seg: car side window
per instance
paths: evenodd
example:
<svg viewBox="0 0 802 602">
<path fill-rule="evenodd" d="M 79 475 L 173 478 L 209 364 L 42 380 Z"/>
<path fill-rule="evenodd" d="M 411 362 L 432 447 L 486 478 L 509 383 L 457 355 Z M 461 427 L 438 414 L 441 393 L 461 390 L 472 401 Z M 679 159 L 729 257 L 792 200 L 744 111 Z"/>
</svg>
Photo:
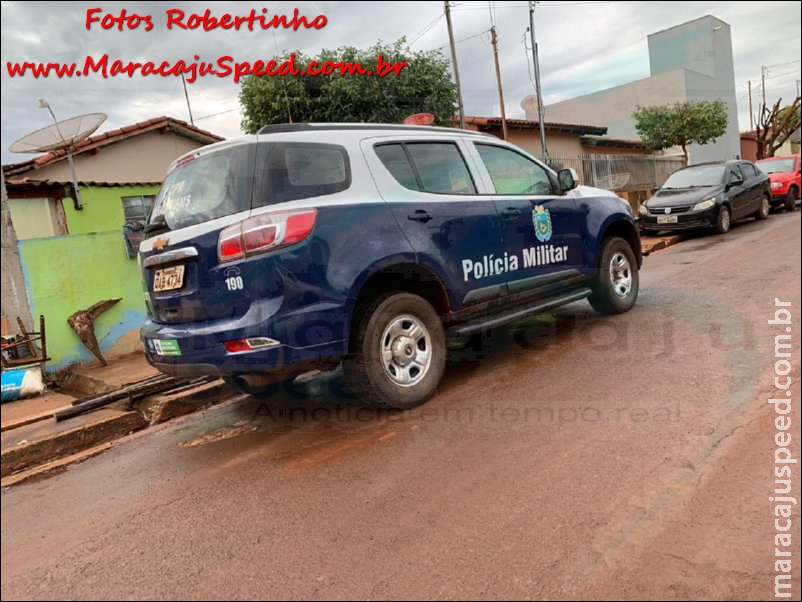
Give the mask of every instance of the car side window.
<svg viewBox="0 0 802 602">
<path fill-rule="evenodd" d="M 753 165 L 748 163 L 741 163 L 740 167 L 745 179 L 749 179 L 755 177 L 757 174 Z"/>
<path fill-rule="evenodd" d="M 378 145 L 375 150 L 379 158 L 388 170 L 399 183 L 409 189 L 441 194 L 471 195 L 477 192 L 469 170 L 461 153 L 456 144 L 449 142 L 409 142 Z"/>
<path fill-rule="evenodd" d="M 554 194 L 554 188 L 546 169 L 531 160 L 516 152 L 506 148 L 490 144 L 474 144 L 489 173 L 497 194 L 513 195 L 536 194 Z"/>
<path fill-rule="evenodd" d="M 732 183 L 739 180 L 744 180 L 743 174 L 738 165 L 734 165 L 731 169 L 729 178 L 729 182 Z"/>
</svg>

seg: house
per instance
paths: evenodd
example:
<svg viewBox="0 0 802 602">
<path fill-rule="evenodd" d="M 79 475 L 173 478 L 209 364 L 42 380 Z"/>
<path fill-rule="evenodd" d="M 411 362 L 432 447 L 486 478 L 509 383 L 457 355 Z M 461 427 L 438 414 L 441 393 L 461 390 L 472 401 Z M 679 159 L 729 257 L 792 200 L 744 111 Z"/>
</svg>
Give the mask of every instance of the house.
<svg viewBox="0 0 802 602">
<path fill-rule="evenodd" d="M 168 166 L 177 157 L 205 145 L 220 141 L 221 137 L 171 117 L 159 117 L 90 137 L 76 145 L 74 152 L 81 202 L 77 202 L 64 151 L 51 152 L 20 163 L 3 166 L 11 221 L 18 240 L 17 245 L 30 313 L 33 317 L 43 314 L 47 319 L 48 351 L 53 360 L 47 367 L 53 369 L 93 358 L 66 322 L 70 315 L 99 301 L 118 297 L 122 300 L 96 319 L 96 334 L 104 355 L 111 357 L 139 350 L 138 330 L 146 315 L 135 251 L 138 244 L 136 235 L 124 227 L 126 223 L 144 220 L 164 178 Z"/>
<path fill-rule="evenodd" d="M 729 121 L 725 134 L 708 145 L 689 145 L 690 163 L 741 158 L 730 25 L 708 14 L 698 19 L 648 35 L 648 43 L 651 77 L 545 106 L 546 119 L 563 122 L 583 122 L 591 114 L 595 123 L 606 126 L 608 135 L 615 138 L 638 139 L 632 114 L 638 106 L 671 104 L 678 101 L 722 99 L 728 105 Z M 528 96 L 521 102 L 528 118 L 537 117 L 537 100 L 535 96 Z"/>
</svg>

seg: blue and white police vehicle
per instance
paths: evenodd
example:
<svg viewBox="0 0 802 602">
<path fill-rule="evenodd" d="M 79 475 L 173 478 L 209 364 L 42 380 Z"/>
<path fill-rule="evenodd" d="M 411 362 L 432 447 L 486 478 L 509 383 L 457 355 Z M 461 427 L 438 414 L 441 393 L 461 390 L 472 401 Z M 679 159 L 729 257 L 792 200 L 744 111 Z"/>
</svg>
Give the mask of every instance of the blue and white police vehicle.
<svg viewBox="0 0 802 602">
<path fill-rule="evenodd" d="M 608 191 L 578 186 L 574 170 L 555 172 L 517 147 L 482 133 L 436 127 L 344 124 L 289 124 L 265 127 L 256 135 L 211 145 L 180 157 L 172 164 L 149 217 L 139 255 L 149 318 L 141 332 L 148 360 L 161 371 L 175 375 L 220 375 L 252 395 L 269 391 L 272 384 L 311 370 L 342 365 L 348 384 L 364 400 L 404 410 L 424 402 L 434 393 L 444 373 L 448 343 L 584 298 L 601 314 L 624 313 L 636 303 L 642 259 L 639 233 L 626 202 Z"/>
</svg>

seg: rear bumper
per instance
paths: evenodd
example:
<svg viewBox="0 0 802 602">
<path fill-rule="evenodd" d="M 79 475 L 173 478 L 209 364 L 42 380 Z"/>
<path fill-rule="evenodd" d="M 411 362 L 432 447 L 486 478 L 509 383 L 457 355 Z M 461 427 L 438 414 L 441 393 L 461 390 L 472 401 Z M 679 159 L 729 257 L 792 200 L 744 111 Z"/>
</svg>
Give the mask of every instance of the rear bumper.
<svg viewBox="0 0 802 602">
<path fill-rule="evenodd" d="M 341 336 L 343 329 L 340 309 L 313 307 L 308 311 L 282 316 L 256 305 L 242 317 L 211 321 L 162 324 L 147 320 L 140 332 L 147 360 L 161 372 L 176 376 L 214 375 L 219 376 L 259 373 L 291 376 L 308 370 L 310 364 L 328 365 L 339 360 L 347 351 L 348 339 Z M 278 345 L 246 351 L 230 352 L 223 345 L 227 341 L 251 337 L 269 337 L 277 341 Z"/>
</svg>

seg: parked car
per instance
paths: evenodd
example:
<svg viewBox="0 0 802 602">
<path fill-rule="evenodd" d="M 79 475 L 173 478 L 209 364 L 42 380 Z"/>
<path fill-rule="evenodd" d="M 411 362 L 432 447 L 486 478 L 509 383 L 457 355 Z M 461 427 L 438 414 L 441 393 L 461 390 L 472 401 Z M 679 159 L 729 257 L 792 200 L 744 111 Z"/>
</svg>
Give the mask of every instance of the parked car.
<svg viewBox="0 0 802 602">
<path fill-rule="evenodd" d="M 759 169 L 768 175 L 770 179 L 772 206 L 778 207 L 782 206 L 788 211 L 794 210 L 802 188 L 800 181 L 800 154 L 759 160 L 756 164 Z"/>
<path fill-rule="evenodd" d="M 463 342 L 483 330 L 584 298 L 602 315 L 628 311 L 637 299 L 642 258 L 638 230 L 627 203 L 608 191 L 578 186 L 574 170 L 555 172 L 520 149 L 488 135 L 444 128 L 405 126 L 292 124 L 265 127 L 256 135 L 203 147 L 174 161 L 154 203 L 139 254 L 149 318 L 140 333 L 148 360 L 162 372 L 178 375 L 219 375 L 246 393 L 265 394 L 273 383 L 313 369 L 333 368 L 341 361 L 351 389 L 364 398 L 393 408 L 410 408 L 433 395 L 444 373 L 447 342 Z"/>
<path fill-rule="evenodd" d="M 654 234 L 662 230 L 676 230 L 698 228 L 713 228 L 719 233 L 727 233 L 733 220 L 754 215 L 759 221 L 769 216 L 771 194 L 768 177 L 748 161 L 734 160 L 725 162 L 704 163 L 680 169 L 673 173 L 656 193 L 640 206 L 639 213 L 640 230 L 644 234 Z"/>
</svg>

